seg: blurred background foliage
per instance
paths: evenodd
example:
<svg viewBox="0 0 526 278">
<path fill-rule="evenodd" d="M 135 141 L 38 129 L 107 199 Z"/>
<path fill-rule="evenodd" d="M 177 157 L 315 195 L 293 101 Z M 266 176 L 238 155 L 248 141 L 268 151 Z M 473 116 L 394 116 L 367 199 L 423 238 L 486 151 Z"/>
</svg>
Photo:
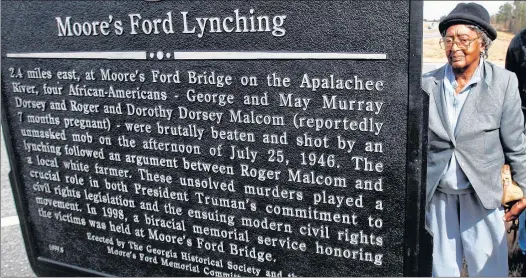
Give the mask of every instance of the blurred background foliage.
<svg viewBox="0 0 526 278">
<path fill-rule="evenodd" d="M 516 34 L 522 30 L 526 28 L 526 1 L 520 1 L 516 0 L 511 3 L 506 3 L 500 7 L 498 13 L 491 17 L 491 22 L 499 31 L 510 32 Z"/>
</svg>

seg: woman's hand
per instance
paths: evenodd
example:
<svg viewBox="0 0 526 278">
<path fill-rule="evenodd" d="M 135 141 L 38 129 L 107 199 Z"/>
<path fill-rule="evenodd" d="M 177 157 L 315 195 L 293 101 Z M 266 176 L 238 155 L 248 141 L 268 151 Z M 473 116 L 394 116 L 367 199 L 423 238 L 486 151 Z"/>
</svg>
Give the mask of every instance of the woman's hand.
<svg viewBox="0 0 526 278">
<path fill-rule="evenodd" d="M 524 209 L 526 209 L 526 196 L 518 201 L 506 212 L 504 216 L 504 220 L 508 222 L 517 219 Z"/>
</svg>

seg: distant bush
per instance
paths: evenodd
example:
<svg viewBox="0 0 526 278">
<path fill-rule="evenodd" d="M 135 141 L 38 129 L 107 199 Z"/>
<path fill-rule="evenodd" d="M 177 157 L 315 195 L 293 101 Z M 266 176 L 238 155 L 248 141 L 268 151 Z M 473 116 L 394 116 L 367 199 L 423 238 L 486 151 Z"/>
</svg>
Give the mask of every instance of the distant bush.
<svg viewBox="0 0 526 278">
<path fill-rule="evenodd" d="M 499 7 L 499 12 L 491 17 L 492 24 L 496 27 L 497 30 L 502 31 L 511 32 L 517 34 L 526 27 L 526 1 L 518 1 L 516 0 L 512 3 L 506 3 Z"/>
</svg>

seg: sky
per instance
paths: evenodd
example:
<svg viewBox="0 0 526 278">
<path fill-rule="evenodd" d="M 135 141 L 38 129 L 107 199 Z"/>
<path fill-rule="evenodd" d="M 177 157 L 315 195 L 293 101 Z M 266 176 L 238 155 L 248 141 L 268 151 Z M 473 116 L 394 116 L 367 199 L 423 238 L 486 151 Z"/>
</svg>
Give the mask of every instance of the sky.
<svg viewBox="0 0 526 278">
<path fill-rule="evenodd" d="M 488 11 L 490 15 L 496 14 L 499 10 L 500 6 L 507 2 L 514 2 L 512 1 L 424 1 L 424 19 L 432 20 L 437 19 L 438 20 L 441 16 L 446 15 L 459 3 L 464 2 L 474 2 L 479 4 L 485 7 Z"/>
</svg>

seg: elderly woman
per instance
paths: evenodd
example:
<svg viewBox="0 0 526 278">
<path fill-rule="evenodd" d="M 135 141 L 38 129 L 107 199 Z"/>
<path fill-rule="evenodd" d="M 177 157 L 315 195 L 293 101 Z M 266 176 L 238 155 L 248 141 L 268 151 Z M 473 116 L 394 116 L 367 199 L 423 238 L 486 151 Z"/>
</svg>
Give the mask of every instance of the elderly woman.
<svg viewBox="0 0 526 278">
<path fill-rule="evenodd" d="M 504 223 L 504 211 L 500 202 L 502 195 L 501 168 L 505 162 L 511 165 L 513 178 L 526 193 L 526 137 L 524 133 L 524 119 L 521 110 L 517 79 L 515 75 L 486 61 L 487 52 L 497 33 L 491 25 L 488 12 L 480 5 L 473 3 L 460 3 L 438 24 L 442 37 L 440 43 L 448 61 L 446 65 L 423 76 L 422 87 L 429 96 L 429 115 L 426 226 L 433 237 L 433 276 L 459 276 L 465 258 L 470 276 L 508 276 L 508 259 L 506 233 Z M 514 212 L 524 209 L 515 207 Z M 507 221 L 514 217 L 507 215 Z"/>
</svg>

